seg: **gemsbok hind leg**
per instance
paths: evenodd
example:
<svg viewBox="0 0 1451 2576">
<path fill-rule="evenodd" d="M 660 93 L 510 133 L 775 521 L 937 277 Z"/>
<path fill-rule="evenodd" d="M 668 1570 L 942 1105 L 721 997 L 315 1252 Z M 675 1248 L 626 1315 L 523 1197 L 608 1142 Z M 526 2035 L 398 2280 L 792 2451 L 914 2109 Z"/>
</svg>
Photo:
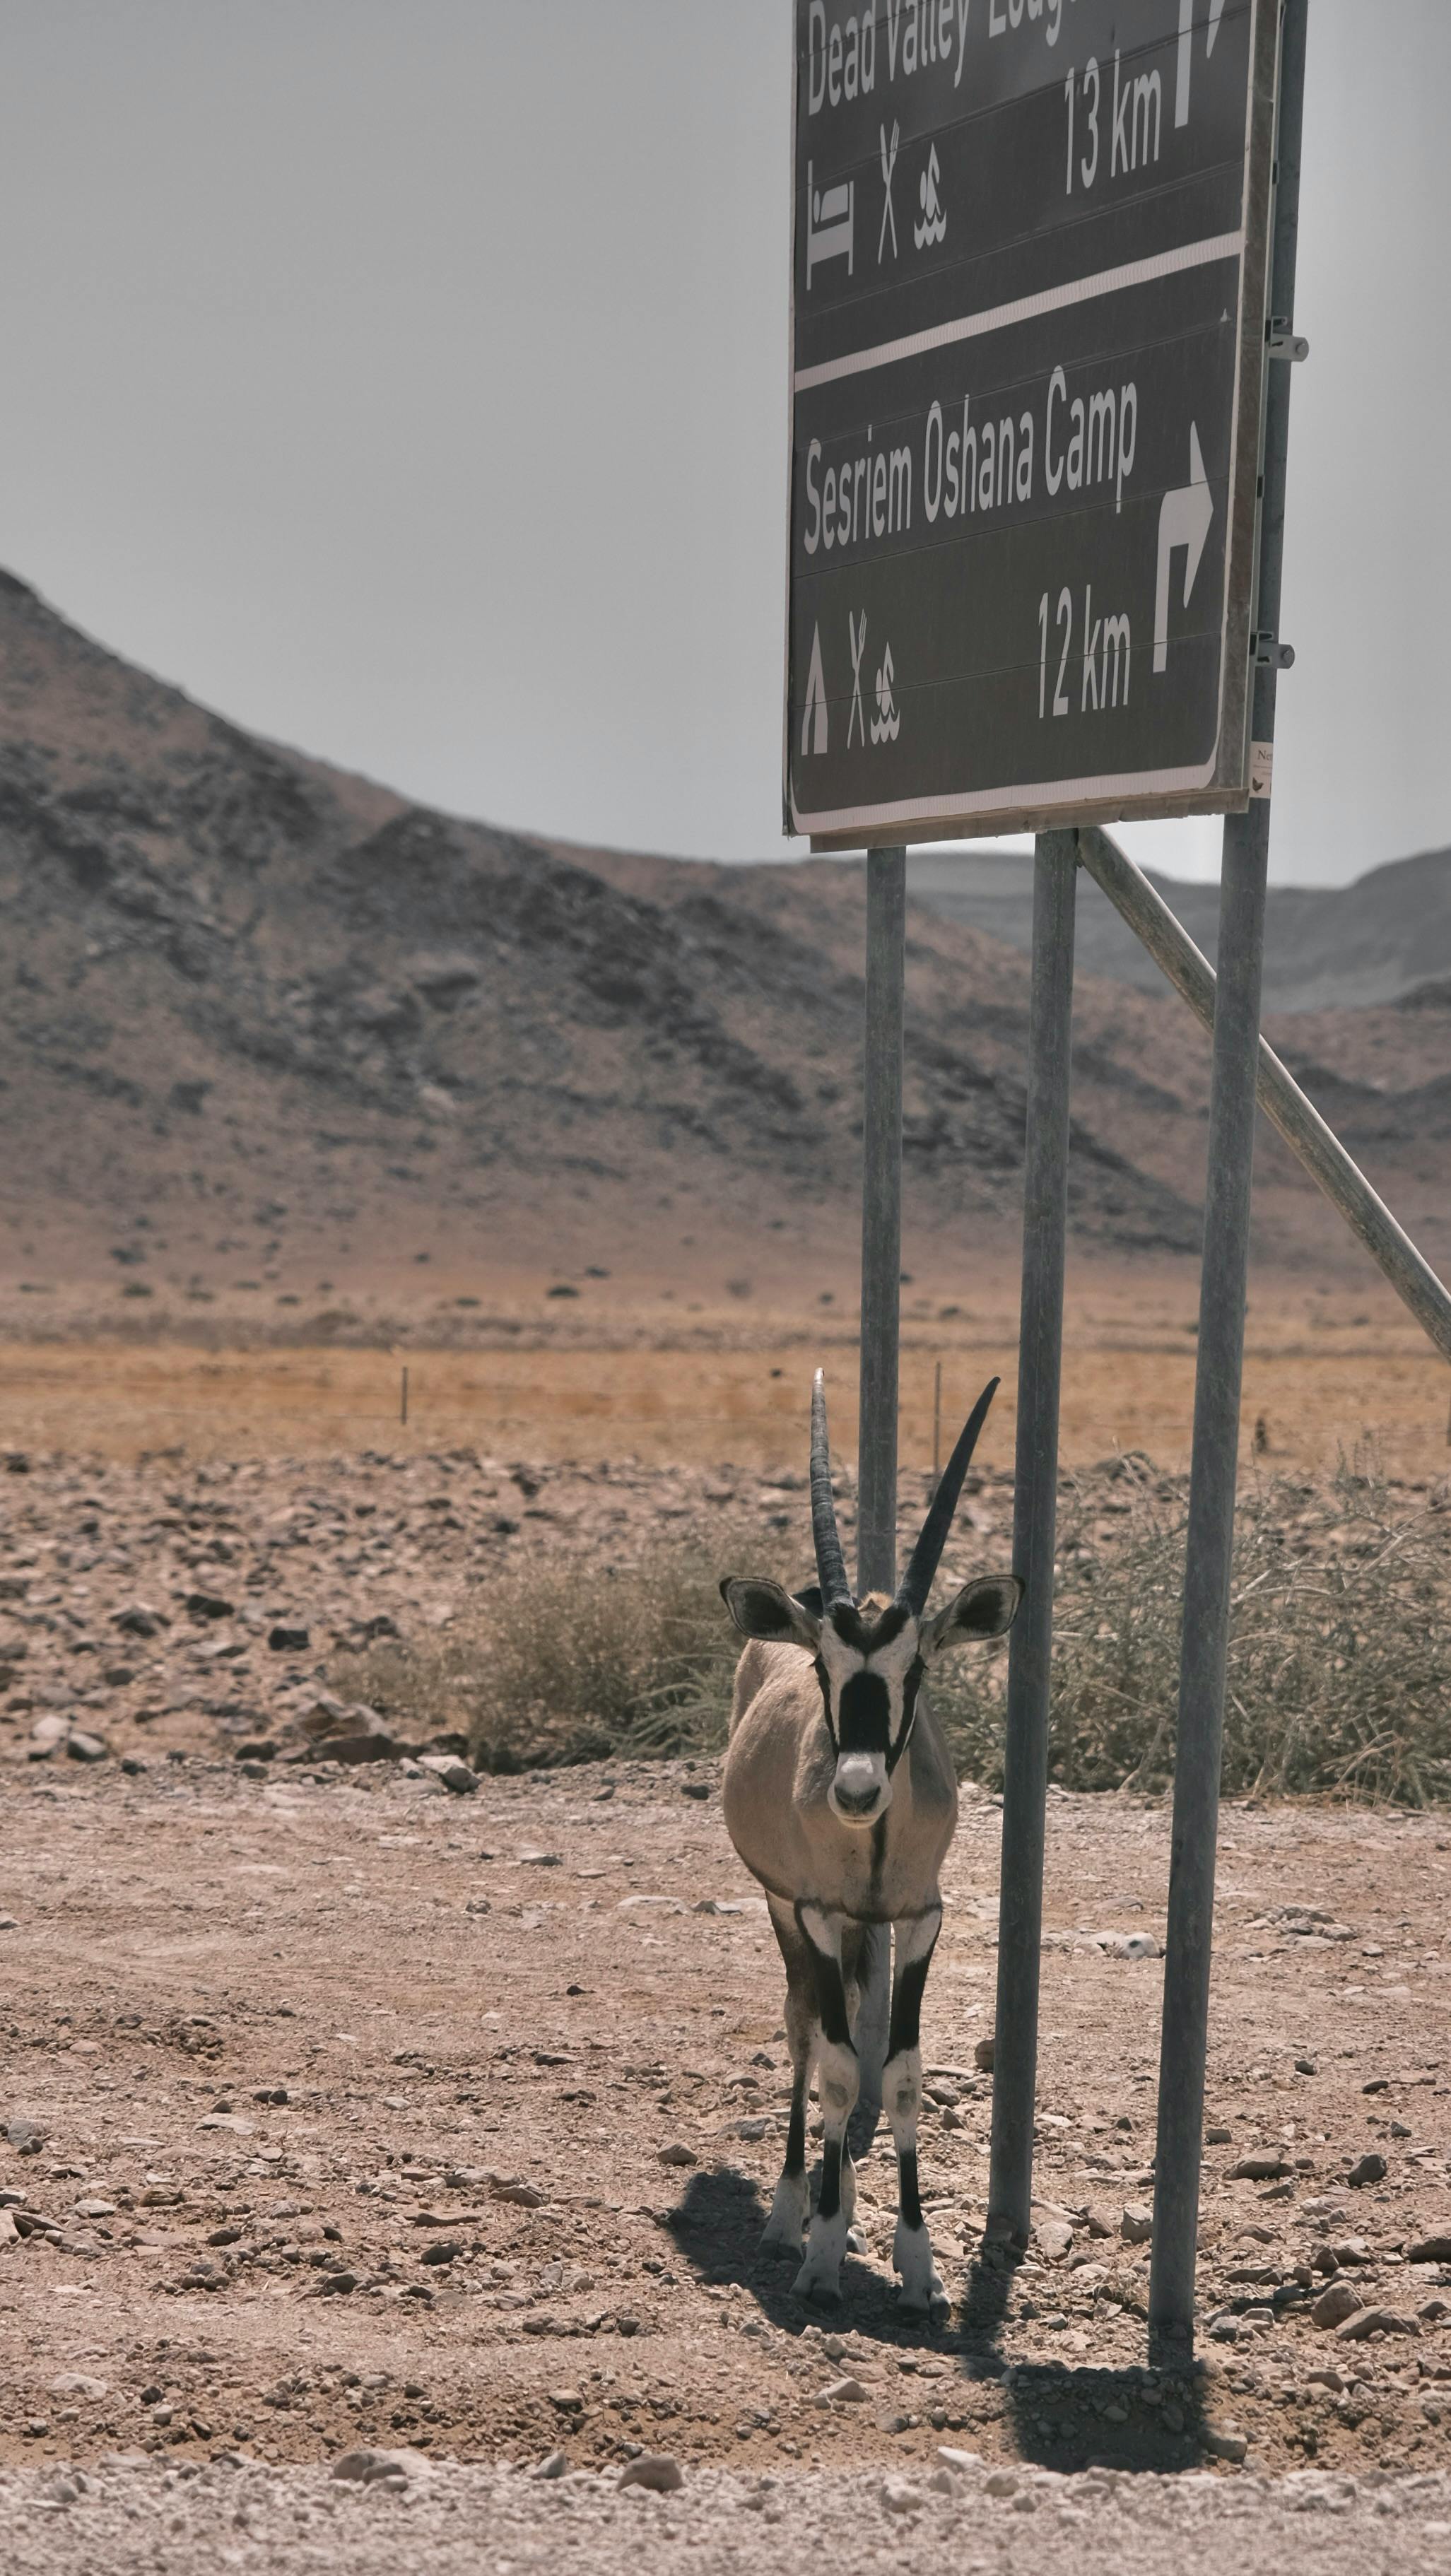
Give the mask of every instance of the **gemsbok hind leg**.
<svg viewBox="0 0 1451 2576">
<path fill-rule="evenodd" d="M 847 1918 L 814 1906 L 798 1904 L 795 1917 L 813 1960 L 819 2033 L 816 2051 L 818 2090 L 824 2127 L 821 2184 L 818 2206 L 810 2226 L 806 2255 L 793 2287 L 797 2297 L 838 2298 L 840 2265 L 847 2246 L 855 2183 L 846 2148 L 846 2131 L 858 2093 L 858 2060 L 851 2033 L 842 1960 L 842 1943 Z"/>
<path fill-rule="evenodd" d="M 761 2242 L 762 2246 L 788 2249 L 799 2259 L 809 2211 L 809 2193 L 806 2170 L 806 2117 L 813 2052 L 818 2030 L 816 1983 L 811 1951 L 796 1922 L 795 1909 L 768 1898 L 768 1905 L 787 1973 L 785 2024 L 793 2071 L 793 2081 L 785 2159 Z"/>
<path fill-rule="evenodd" d="M 948 2304 L 946 2290 L 936 2270 L 921 2206 L 917 2146 L 922 2099 L 920 2013 L 923 1990 L 941 1922 L 940 1905 L 924 1916 L 899 1920 L 894 1926 L 896 1956 L 887 2062 L 883 2073 L 883 2099 L 897 2152 L 899 2183 L 899 2212 L 893 2251 L 894 2267 L 901 2277 L 900 2312 L 926 2316 Z"/>
</svg>

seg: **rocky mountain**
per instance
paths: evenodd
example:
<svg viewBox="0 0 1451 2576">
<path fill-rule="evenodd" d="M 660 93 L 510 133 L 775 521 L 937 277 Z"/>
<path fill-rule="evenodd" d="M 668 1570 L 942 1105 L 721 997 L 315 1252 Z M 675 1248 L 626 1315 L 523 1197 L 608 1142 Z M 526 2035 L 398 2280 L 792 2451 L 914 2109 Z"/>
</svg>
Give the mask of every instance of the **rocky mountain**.
<svg viewBox="0 0 1451 2576">
<path fill-rule="evenodd" d="M 0 1273 L 17 1296 L 37 1270 L 179 1288 L 251 1264 L 269 1277 L 459 1253 L 482 1265 L 738 1263 L 742 1241 L 775 1246 L 786 1277 L 800 1247 L 851 1276 L 858 1163 L 864 877 L 851 861 L 742 869 L 563 848 L 447 816 L 242 731 L 87 639 L 14 576 L 0 576 L 0 889 L 9 1008 L 0 1016 L 0 1101 L 10 1142 L 0 1200 Z M 917 903 L 911 910 L 906 1105 L 908 1235 L 951 1252 L 1012 1245 L 1021 1156 L 1028 975 L 1019 949 Z M 1085 976 L 1079 994 L 1073 1216 L 1080 1243 L 1109 1255 L 1193 1250 L 1203 1161 L 1208 1049 L 1175 1000 Z M 1432 998 L 1384 1011 L 1295 1021 L 1390 1184 L 1413 1177 L 1413 1199 L 1447 1205 L 1446 1010 Z M 1264 1161 L 1266 1239 L 1289 1257 L 1326 1234 L 1277 1148 Z"/>
<path fill-rule="evenodd" d="M 1265 1003 L 1268 1012 L 1290 1014 L 1394 1002 L 1429 982 L 1451 980 L 1451 847 L 1384 864 L 1345 888 L 1271 887 L 1266 922 Z M 948 853 L 925 847 L 908 860 L 912 895 L 944 917 L 988 933 L 1026 952 L 1031 946 L 1031 863 L 1027 858 L 983 852 Z M 1098 888 L 1085 876 L 1079 884 L 1078 953 L 1083 970 L 1153 992 L 1160 989 L 1159 970 Z M 1151 880 L 1211 963 L 1218 947 L 1218 885 L 1185 882 L 1151 872 Z"/>
</svg>

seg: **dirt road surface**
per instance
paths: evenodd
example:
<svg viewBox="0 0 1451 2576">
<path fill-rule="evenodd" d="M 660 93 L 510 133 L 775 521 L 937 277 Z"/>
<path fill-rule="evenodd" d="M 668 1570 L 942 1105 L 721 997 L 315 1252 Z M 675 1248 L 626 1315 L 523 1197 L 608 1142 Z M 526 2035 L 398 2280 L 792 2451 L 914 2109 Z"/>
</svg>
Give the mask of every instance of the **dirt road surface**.
<svg viewBox="0 0 1451 2576">
<path fill-rule="evenodd" d="M 862 2170 L 866 2256 L 848 2263 L 840 2312 L 811 2316 L 791 2296 L 791 2260 L 755 2252 L 784 2129 L 787 2076 L 775 1942 L 724 1836 L 710 1765 L 621 1765 L 487 1781 L 467 1797 L 386 1766 L 251 1781 L 230 1764 L 183 1757 L 126 1780 L 110 1769 L 12 1771 L 3 1824 L 4 2125 L 0 2265 L 1 2462 L 84 2460 L 118 2449 L 189 2462 L 231 2447 L 272 2462 L 316 2462 L 363 2441 L 485 2460 L 614 2467 L 639 2446 L 753 2473 L 863 2465 L 918 2475 L 953 2441 L 996 2463 L 1135 2466 L 1418 2471 L 1451 2465 L 1451 2202 L 1443 1944 L 1451 1836 L 1431 1818 L 1231 1807 L 1223 1836 L 1204 2208 L 1202 2379 L 1172 2382 L 1144 2372 L 1146 2246 L 1167 1832 L 1161 1807 L 1057 1794 L 1050 1800 L 1037 2245 L 1013 2273 L 979 2266 L 989 2104 L 974 2045 L 992 2026 L 998 1809 L 969 1794 L 947 1877 L 948 1925 L 926 1997 L 924 2192 L 955 2315 L 941 2334 L 898 2321 L 890 2270 L 893 2164 L 880 2144 Z M 1355 2317 L 1384 2320 L 1365 2338 L 1312 2322 L 1312 2302 L 1337 2281 Z"/>
<path fill-rule="evenodd" d="M 717 2576 L 777 2576 L 780 2569 L 891 2567 L 900 2576 L 934 2576 L 944 2566 L 975 2576 L 1160 2576 L 1191 2565 L 1203 2576 L 1432 2576 L 1451 2565 L 1451 2488 L 1443 2477 L 1370 2483 L 1303 2472 L 1286 2482 L 1098 2474 L 1077 2478 L 940 2468 L 927 2478 L 807 2474 L 777 2481 L 703 2471 L 667 2496 L 579 2473 L 545 2484 L 513 2472 L 446 2465 L 363 2486 L 321 2472 L 218 2465 L 191 2474 L 126 2463 L 76 2475 L 0 2477 L 0 2552 L 12 2576 L 124 2576 L 188 2576 L 219 2566 L 250 2576 L 304 2569 L 364 2576 L 480 2576 L 577 2576 L 672 2576 L 683 2565 Z"/>
</svg>

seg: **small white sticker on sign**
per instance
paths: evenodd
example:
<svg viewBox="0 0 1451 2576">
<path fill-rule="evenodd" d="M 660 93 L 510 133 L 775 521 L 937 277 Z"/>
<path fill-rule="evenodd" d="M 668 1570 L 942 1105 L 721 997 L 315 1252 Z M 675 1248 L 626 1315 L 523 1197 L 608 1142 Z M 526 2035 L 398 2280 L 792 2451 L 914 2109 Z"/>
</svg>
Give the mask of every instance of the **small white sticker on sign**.
<svg viewBox="0 0 1451 2576">
<path fill-rule="evenodd" d="M 1269 800 L 1272 795 L 1274 759 L 1274 744 L 1269 742 L 1253 742 L 1251 749 L 1250 795 L 1252 800 Z"/>
</svg>

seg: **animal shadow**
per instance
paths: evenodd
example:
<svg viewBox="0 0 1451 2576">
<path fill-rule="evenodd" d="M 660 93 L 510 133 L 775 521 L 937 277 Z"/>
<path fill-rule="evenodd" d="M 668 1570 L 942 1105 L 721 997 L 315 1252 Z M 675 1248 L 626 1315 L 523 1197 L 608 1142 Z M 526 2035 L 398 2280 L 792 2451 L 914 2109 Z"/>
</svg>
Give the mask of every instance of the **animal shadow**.
<svg viewBox="0 0 1451 2576">
<path fill-rule="evenodd" d="M 793 2296 L 792 2286 L 800 2260 L 793 2252 L 759 2245 L 770 2205 L 756 2181 L 732 2169 L 720 2168 L 692 2174 L 679 2201 L 663 2220 L 681 2256 L 704 2286 L 733 2284 L 747 2290 L 763 2316 L 780 2329 L 797 2334 L 809 2323 L 907 2347 L 943 2344 L 942 2331 L 920 2319 L 900 2316 L 896 2291 L 877 2268 L 849 2252 L 842 2265 L 840 2301 L 809 2304 Z M 814 2207 L 820 2179 L 819 2165 L 809 2178 Z"/>
</svg>

